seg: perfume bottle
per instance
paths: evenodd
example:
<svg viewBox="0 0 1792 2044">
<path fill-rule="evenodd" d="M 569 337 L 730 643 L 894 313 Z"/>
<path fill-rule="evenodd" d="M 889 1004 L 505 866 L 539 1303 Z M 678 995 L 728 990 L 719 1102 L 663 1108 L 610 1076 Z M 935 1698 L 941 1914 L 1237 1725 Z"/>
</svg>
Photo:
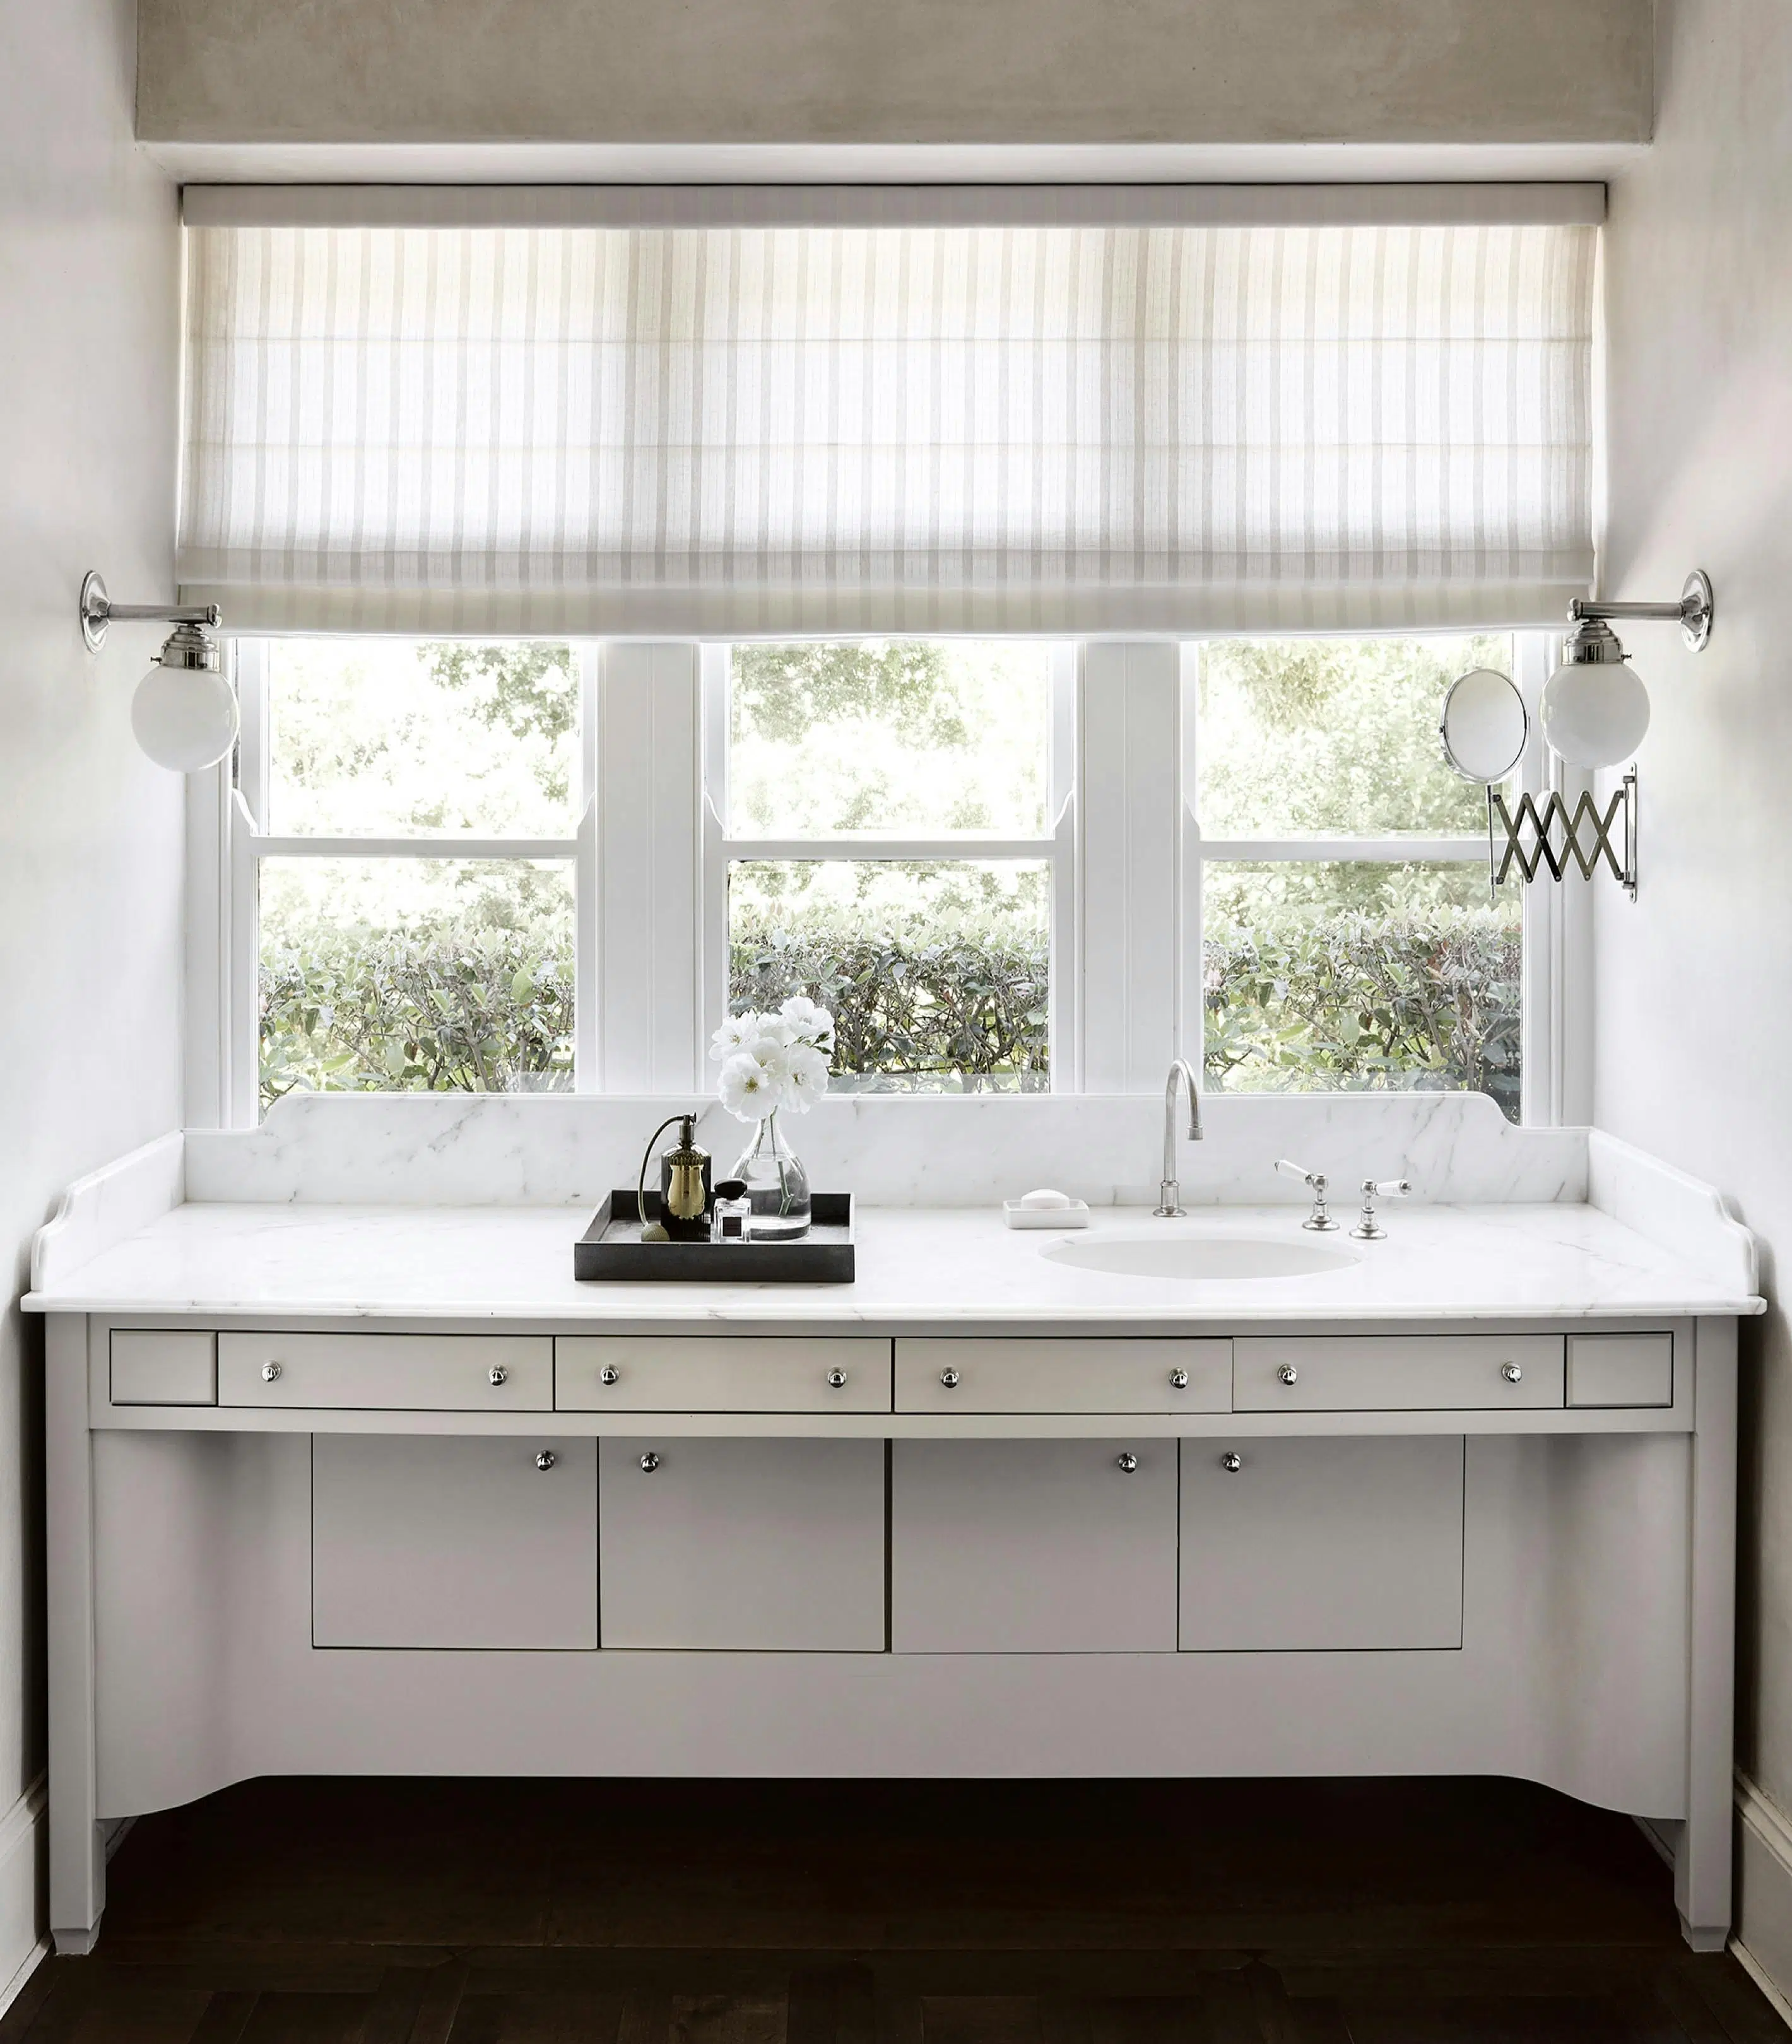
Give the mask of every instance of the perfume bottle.
<svg viewBox="0 0 1792 2044">
<path fill-rule="evenodd" d="M 680 1116 L 678 1142 L 661 1153 L 660 1162 L 660 1219 L 669 1239 L 676 1241 L 708 1241 L 710 1234 L 711 1159 L 694 1142 L 694 1115 Z"/>
</svg>

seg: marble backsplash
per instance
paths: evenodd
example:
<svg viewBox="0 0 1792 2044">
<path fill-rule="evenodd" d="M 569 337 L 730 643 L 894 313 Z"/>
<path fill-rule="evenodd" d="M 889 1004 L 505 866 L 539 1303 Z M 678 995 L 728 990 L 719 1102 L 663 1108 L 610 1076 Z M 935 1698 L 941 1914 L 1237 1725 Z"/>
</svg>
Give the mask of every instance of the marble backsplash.
<svg viewBox="0 0 1792 2044">
<path fill-rule="evenodd" d="M 649 1132 L 664 1116 L 704 1104 L 694 1097 L 413 1095 L 290 1095 L 253 1131 L 188 1131 L 184 1182 L 189 1201 L 498 1204 L 593 1204 L 613 1187 L 633 1185 Z M 946 1207 L 989 1205 L 1043 1184 L 1100 1205 L 1154 1204 L 1161 1160 L 1163 1104 L 1159 1096 L 834 1096 L 790 1124 L 788 1134 L 818 1189 L 852 1190 L 863 1204 Z M 1340 1211 L 1363 1178 L 1407 1178 L 1417 1199 L 1440 1203 L 1581 1201 L 1588 1195 L 1586 1132 L 1514 1129 L 1485 1095 L 1397 1093 L 1206 1097 L 1204 1142 L 1177 1141 L 1184 1204 L 1299 1203 L 1302 1188 L 1274 1171 L 1278 1156 L 1327 1174 Z M 744 1146 L 748 1132 L 710 1100 L 698 1134 L 723 1174 Z"/>
</svg>

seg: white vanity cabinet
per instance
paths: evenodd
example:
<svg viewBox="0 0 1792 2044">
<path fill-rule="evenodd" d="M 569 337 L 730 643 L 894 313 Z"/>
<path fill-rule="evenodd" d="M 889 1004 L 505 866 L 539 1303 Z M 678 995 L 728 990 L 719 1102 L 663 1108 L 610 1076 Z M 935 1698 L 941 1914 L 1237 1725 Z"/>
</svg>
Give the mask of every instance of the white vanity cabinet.
<svg viewBox="0 0 1792 2044">
<path fill-rule="evenodd" d="M 1235 1443 L 1184 1441 L 1181 1459 L 1179 1644 L 1186 1652 L 1452 1650 L 1463 1644 L 1464 1439 L 1456 1435 L 1407 1438 L 1252 1438 Z"/>
<path fill-rule="evenodd" d="M 587 1439 L 394 1436 L 323 1433 L 313 1437 L 311 1449 L 312 1642 L 317 1648 L 591 1650 L 598 1645 L 595 1443 Z"/>
<path fill-rule="evenodd" d="M 685 1435 L 603 1440 L 599 1444 L 602 1642 L 606 1649 L 880 1654 L 885 1647 L 885 1447 L 879 1440 L 702 1439 Z"/>
<path fill-rule="evenodd" d="M 893 1448 L 890 1535 L 891 1643 L 897 1654 L 1173 1652 L 1176 1646 L 1177 1477 L 1175 1443 L 1154 1438 L 1134 1443 L 1104 1440 L 898 1440 Z"/>
</svg>

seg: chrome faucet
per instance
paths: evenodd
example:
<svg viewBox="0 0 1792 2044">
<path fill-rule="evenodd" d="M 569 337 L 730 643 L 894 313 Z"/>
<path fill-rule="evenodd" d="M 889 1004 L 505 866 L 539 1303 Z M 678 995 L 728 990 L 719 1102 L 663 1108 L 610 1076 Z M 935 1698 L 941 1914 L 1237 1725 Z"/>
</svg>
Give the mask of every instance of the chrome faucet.
<svg viewBox="0 0 1792 2044">
<path fill-rule="evenodd" d="M 1170 1066 L 1165 1091 L 1163 1165 L 1159 1206 L 1153 1211 L 1157 1217 L 1179 1217 L 1182 1216 L 1177 1170 L 1175 1112 L 1179 1078 L 1186 1084 L 1189 1105 L 1188 1138 L 1193 1141 L 1203 1139 L 1198 1084 L 1193 1068 L 1186 1059 L 1178 1058 Z"/>
</svg>

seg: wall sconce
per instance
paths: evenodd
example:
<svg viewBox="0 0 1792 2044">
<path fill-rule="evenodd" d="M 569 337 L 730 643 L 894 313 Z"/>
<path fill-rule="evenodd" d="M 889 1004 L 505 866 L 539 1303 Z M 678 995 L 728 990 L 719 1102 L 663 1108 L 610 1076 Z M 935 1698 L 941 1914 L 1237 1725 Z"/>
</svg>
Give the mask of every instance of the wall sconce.
<svg viewBox="0 0 1792 2044">
<path fill-rule="evenodd" d="M 83 581 L 79 610 L 83 636 L 90 652 L 99 651 L 112 620 L 152 620 L 175 625 L 132 699 L 133 729 L 142 751 L 156 763 L 175 772 L 194 772 L 213 765 L 232 751 L 240 724 L 237 699 L 222 670 L 219 647 L 206 632 L 220 626 L 221 613 L 217 605 L 187 608 L 113 604 L 98 573 L 90 571 Z"/>
<path fill-rule="evenodd" d="M 1607 620 L 1679 622 L 1689 651 L 1702 651 L 1709 641 L 1713 616 L 1713 586 L 1702 571 L 1689 576 L 1679 604 L 1602 603 L 1577 599 L 1569 607 L 1575 628 L 1564 645 L 1562 659 L 1543 690 L 1538 711 L 1544 737 L 1561 758 L 1570 765 L 1590 769 L 1613 766 L 1634 751 L 1647 730 L 1651 712 L 1647 691 Z"/>
</svg>

